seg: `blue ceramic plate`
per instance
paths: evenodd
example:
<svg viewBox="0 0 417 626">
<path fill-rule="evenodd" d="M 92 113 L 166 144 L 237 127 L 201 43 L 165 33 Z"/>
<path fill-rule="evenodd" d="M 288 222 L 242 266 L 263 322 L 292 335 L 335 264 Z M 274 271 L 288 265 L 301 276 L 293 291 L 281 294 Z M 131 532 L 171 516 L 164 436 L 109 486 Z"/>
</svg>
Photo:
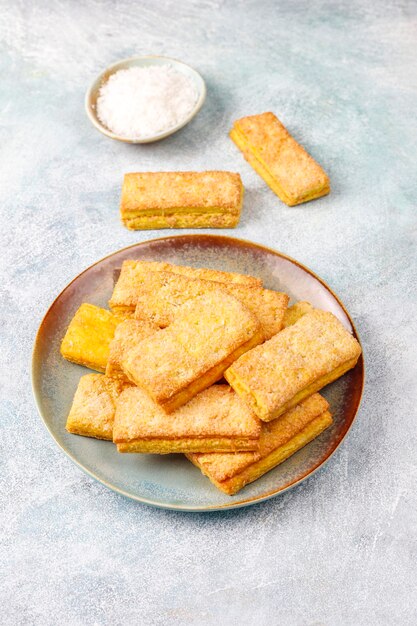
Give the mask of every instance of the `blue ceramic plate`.
<svg viewBox="0 0 417 626">
<path fill-rule="evenodd" d="M 59 347 L 70 320 L 81 303 L 86 302 L 105 307 L 113 289 L 113 274 L 125 259 L 162 260 L 178 264 L 190 265 L 251 274 L 262 278 L 266 287 L 287 292 L 293 301 L 308 300 L 316 307 L 333 312 L 352 333 L 357 336 L 350 317 L 340 301 L 325 283 L 304 266 L 280 253 L 246 241 L 211 235 L 182 235 L 147 241 L 121 250 L 99 261 L 75 278 L 54 301 L 43 319 L 36 338 L 33 356 L 32 373 L 33 389 L 39 411 L 51 435 L 66 454 L 85 471 L 111 489 L 137 501 L 168 509 L 187 511 L 208 511 L 246 506 L 273 497 L 296 485 L 313 473 L 331 456 L 346 435 L 358 410 L 364 381 L 362 357 L 355 368 L 322 391 L 330 404 L 335 423 L 319 437 L 282 464 L 234 496 L 227 496 L 219 491 L 183 455 L 159 455 L 119 454 L 112 443 L 69 434 L 65 429 L 66 418 L 80 377 L 90 370 L 66 361 L 60 356 Z"/>
</svg>

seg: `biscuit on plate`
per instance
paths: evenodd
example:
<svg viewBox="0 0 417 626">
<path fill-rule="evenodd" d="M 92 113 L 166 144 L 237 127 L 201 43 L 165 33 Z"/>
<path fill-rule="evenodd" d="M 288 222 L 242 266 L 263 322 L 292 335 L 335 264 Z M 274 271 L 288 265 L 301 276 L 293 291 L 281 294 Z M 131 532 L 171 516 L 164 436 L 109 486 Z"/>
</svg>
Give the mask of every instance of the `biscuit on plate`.
<svg viewBox="0 0 417 626">
<path fill-rule="evenodd" d="M 203 172 L 150 172 L 130 173 L 125 175 L 123 184 L 120 211 L 122 222 L 128 229 L 183 228 L 188 227 L 203 228 L 207 227 L 220 228 L 231 228 L 236 226 L 239 220 L 243 199 L 243 185 L 239 174 L 225 171 L 207 171 Z"/>
<path fill-rule="evenodd" d="M 251 350 L 234 362 L 224 375 L 226 379 L 236 391 L 262 420 L 271 421 L 307 397 L 338 378 L 355 365 L 361 353 L 360 344 L 332 313 L 319 310 L 313 310 L 263 344 Z"/>
<path fill-rule="evenodd" d="M 138 387 L 132 387 L 121 394 L 117 402 L 113 433 L 113 440 L 118 446 L 119 452 L 132 452 L 164 454 L 178 452 L 253 450 L 257 448 L 261 425 L 260 421 L 229 386 L 218 384 L 201 392 L 186 404 L 167 416 L 163 409 L 151 399 L 147 393 Z"/>
<path fill-rule="evenodd" d="M 235 494 L 246 485 L 254 481 L 284 461 L 316 437 L 332 424 L 332 417 L 328 410 L 328 402 L 318 394 L 314 394 L 275 420 L 269 423 L 263 423 L 259 440 L 259 448 L 253 452 L 219 453 L 192 453 L 186 455 L 211 481 L 219 489 L 229 495 Z"/>
<path fill-rule="evenodd" d="M 145 338 L 158 331 L 159 327 L 147 321 L 143 321 L 132 319 L 127 319 L 120 323 L 117 327 L 113 338 L 110 344 L 109 356 L 107 362 L 106 371 L 106 375 L 110 377 L 119 378 L 126 381 L 128 380 L 121 366 L 122 361 L 126 350 L 134 348 Z"/>
<path fill-rule="evenodd" d="M 289 133 L 285 127 L 271 111 L 262 114 L 245 117 L 236 121 L 230 133 L 230 137 L 243 153 L 245 158 L 282 201 L 291 206 L 318 198 L 329 193 L 330 189 L 330 181 L 323 169 Z"/>
<path fill-rule="evenodd" d="M 269 339 L 281 330 L 285 311 L 289 299 L 287 294 L 261 288 L 232 283 L 220 285 L 206 280 L 197 280 L 169 272 L 151 272 L 144 276 L 137 298 L 135 317 L 137 319 L 150 321 L 162 328 L 166 327 L 174 321 L 182 305 L 189 300 L 205 293 L 219 293 L 219 289 L 223 289 L 238 299 L 250 309 L 258 318 L 261 323 L 265 339 Z"/>
<path fill-rule="evenodd" d="M 66 429 L 71 433 L 106 440 L 112 440 L 113 426 L 116 401 L 122 391 L 129 385 L 101 374 L 87 374 L 80 379 L 67 420 Z"/>
<path fill-rule="evenodd" d="M 262 287 L 262 281 L 251 276 L 202 268 L 194 268 L 183 266 L 178 266 L 163 262 L 158 262 L 126 260 L 123 264 L 109 303 L 110 308 L 116 313 L 125 312 L 134 312 L 136 305 L 138 296 L 141 292 L 142 287 L 145 277 L 151 273 L 163 271 L 181 275 L 187 278 L 205 280 L 216 283 L 235 284 L 239 284 L 256 287 Z"/>
<path fill-rule="evenodd" d="M 109 347 L 115 331 L 116 327 L 120 322 L 121 318 L 102 308 L 87 303 L 83 303 L 76 312 L 69 325 L 62 341 L 60 350 L 63 357 L 70 361 L 90 368 L 101 372 L 105 372 L 109 351 Z"/>
<path fill-rule="evenodd" d="M 233 283 L 243 284 L 249 286 L 258 287 L 262 287 L 262 281 L 260 278 L 245 274 L 216 270 L 208 268 L 197 268 L 186 266 L 171 264 L 167 262 L 155 261 L 129 261 L 129 263 L 135 263 L 137 271 L 147 272 L 151 271 L 155 272 L 159 271 L 170 272 L 183 275 L 189 278 L 206 280 L 228 284 Z"/>
<path fill-rule="evenodd" d="M 181 308 L 175 320 L 171 325 L 140 342 L 136 348 L 126 351 L 121 365 L 129 379 L 147 391 L 152 398 L 169 413 L 187 402 L 198 393 L 221 378 L 226 368 L 242 354 L 264 340 L 261 325 L 256 316 L 238 300 L 220 288 L 217 292 L 211 292 L 188 301 Z"/>
<path fill-rule="evenodd" d="M 294 304 L 286 309 L 284 316 L 283 323 L 283 328 L 290 326 L 297 322 L 302 316 L 312 311 L 313 311 L 313 306 L 309 302 L 305 301 L 299 301 Z"/>
</svg>

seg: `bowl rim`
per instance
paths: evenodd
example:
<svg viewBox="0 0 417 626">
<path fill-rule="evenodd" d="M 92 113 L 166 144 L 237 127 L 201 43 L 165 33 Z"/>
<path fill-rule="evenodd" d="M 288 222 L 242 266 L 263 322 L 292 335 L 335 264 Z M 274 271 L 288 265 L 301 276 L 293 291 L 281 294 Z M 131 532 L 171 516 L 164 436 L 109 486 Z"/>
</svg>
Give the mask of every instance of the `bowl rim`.
<svg viewBox="0 0 417 626">
<path fill-rule="evenodd" d="M 154 142 L 169 136 L 173 134 L 182 128 L 191 121 L 200 110 L 205 102 L 207 91 L 205 82 L 201 74 L 189 64 L 175 58 L 162 55 L 135 55 L 120 60 L 106 67 L 90 84 L 85 94 L 84 103 L 86 113 L 90 121 L 96 129 L 105 135 L 115 140 L 133 144 L 142 144 Z M 180 65 L 188 69 L 195 77 L 200 86 L 198 88 L 198 97 L 195 105 L 191 112 L 185 119 L 175 126 L 166 131 L 140 139 L 130 139 L 116 134 L 101 123 L 91 105 L 91 97 L 93 93 L 97 88 L 97 84 L 102 84 L 106 80 L 126 63 L 139 61 L 138 66 L 141 66 L 140 60 L 156 59 L 164 61 L 168 64 Z"/>
<path fill-rule="evenodd" d="M 281 495 L 299 485 L 322 469 L 335 454 L 347 437 L 357 418 L 362 403 L 366 379 L 366 364 L 364 348 L 356 327 L 350 314 L 344 304 L 327 282 L 307 266 L 294 258 L 276 249 L 258 242 L 226 235 L 185 233 L 178 235 L 168 235 L 137 242 L 111 252 L 83 269 L 68 283 L 60 291 L 53 300 L 42 318 L 36 333 L 31 356 L 31 384 L 33 396 L 38 413 L 45 427 L 57 445 L 82 471 L 114 492 L 133 501 L 163 510 L 191 513 L 208 513 L 218 511 L 227 511 L 255 505 Z M 43 413 L 40 395 L 36 382 L 37 376 L 37 355 L 42 328 L 54 306 L 56 302 L 67 289 L 78 279 L 94 267 L 106 260 L 120 253 L 154 242 L 162 242 L 173 238 L 189 242 L 200 238 L 214 242 L 215 240 L 251 248 L 259 249 L 288 261 L 302 269 L 324 286 L 336 300 L 345 314 L 351 326 L 353 335 L 360 344 L 362 351 L 355 367 L 362 367 L 361 385 L 358 394 L 356 407 L 352 418 L 347 428 L 335 446 L 322 461 L 318 463 L 295 480 L 278 489 L 273 489 L 260 496 L 247 497 L 237 501 L 218 505 L 188 505 L 171 503 L 167 505 L 153 499 L 135 495 L 111 483 L 83 465 L 76 457 L 61 444 Z"/>
</svg>

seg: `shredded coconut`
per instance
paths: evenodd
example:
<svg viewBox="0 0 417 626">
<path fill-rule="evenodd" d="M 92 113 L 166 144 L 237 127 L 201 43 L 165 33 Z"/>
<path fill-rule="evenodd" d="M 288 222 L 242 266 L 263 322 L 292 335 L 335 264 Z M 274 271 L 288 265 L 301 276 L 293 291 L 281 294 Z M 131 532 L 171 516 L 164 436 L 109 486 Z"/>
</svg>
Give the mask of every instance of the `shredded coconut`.
<svg viewBox="0 0 417 626">
<path fill-rule="evenodd" d="M 196 90 L 189 78 L 176 70 L 170 64 L 145 67 L 133 67 L 115 72 L 100 89 L 96 107 L 98 118 L 108 129 L 122 137 L 133 140 L 146 138 L 169 130 L 182 122 L 191 112 L 195 105 L 198 95 Z"/>
</svg>

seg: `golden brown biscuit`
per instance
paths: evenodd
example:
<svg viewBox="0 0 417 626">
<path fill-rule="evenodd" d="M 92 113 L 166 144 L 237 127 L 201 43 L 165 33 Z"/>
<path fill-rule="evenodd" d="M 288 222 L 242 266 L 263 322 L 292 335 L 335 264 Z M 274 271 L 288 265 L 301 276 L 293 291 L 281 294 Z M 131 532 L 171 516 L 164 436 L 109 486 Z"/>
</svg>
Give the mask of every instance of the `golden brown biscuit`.
<svg viewBox="0 0 417 626">
<path fill-rule="evenodd" d="M 151 272 L 144 276 L 137 294 L 136 319 L 150 321 L 163 329 L 174 321 L 182 305 L 191 299 L 206 293 L 218 294 L 220 288 L 225 290 L 244 304 L 256 315 L 261 323 L 265 339 L 269 339 L 281 330 L 284 315 L 289 298 L 286 294 L 270 290 L 238 284 L 223 284 L 202 280 L 196 280 L 173 273 L 162 272 Z"/>
<path fill-rule="evenodd" d="M 144 216 L 140 216 L 122 220 L 125 227 L 130 230 L 149 230 L 179 228 L 216 228 L 221 229 L 234 228 L 238 225 L 240 217 L 240 213 L 228 213 L 222 214 L 218 213 L 208 214 L 192 214 L 194 213 L 182 214 L 171 213 L 166 215 Z"/>
<path fill-rule="evenodd" d="M 120 317 L 113 314 L 109 311 L 90 304 L 84 303 L 79 308 L 72 319 L 69 325 L 64 338 L 61 344 L 61 355 L 68 360 L 101 372 L 105 372 L 109 351 L 110 343 L 114 335 L 116 327 L 121 321 Z"/>
<path fill-rule="evenodd" d="M 135 263 L 135 271 L 147 272 L 169 272 L 182 275 L 194 279 L 199 279 L 228 284 L 235 283 L 255 287 L 262 287 L 262 279 L 249 275 L 231 272 L 228 272 L 206 268 L 197 268 L 186 266 L 171 264 L 166 262 L 154 261 L 128 261 L 125 263 Z"/>
<path fill-rule="evenodd" d="M 113 438 L 120 452 L 135 452 L 165 454 L 175 452 L 255 450 L 258 445 L 258 440 L 261 428 L 260 422 L 228 385 L 214 385 L 200 393 L 189 402 L 168 416 L 160 406 L 153 401 L 145 391 L 137 387 L 131 387 L 118 398 L 113 433 Z"/>
<path fill-rule="evenodd" d="M 286 309 L 284 316 L 283 323 L 283 328 L 290 326 L 297 322 L 302 316 L 312 311 L 313 311 L 313 306 L 309 302 L 305 301 L 299 301 L 294 304 Z"/>
<path fill-rule="evenodd" d="M 361 348 L 358 342 L 332 313 L 315 310 L 304 316 L 293 325 L 285 329 L 268 341 L 239 358 L 225 373 L 225 377 L 235 390 L 264 422 L 272 420 L 339 377 L 355 365 L 361 353 Z"/>
<path fill-rule="evenodd" d="M 272 422 L 263 424 L 259 440 L 259 447 L 257 451 L 253 452 L 219 453 L 192 453 L 186 455 L 211 481 L 214 485 L 227 494 L 232 495 L 236 493 L 246 485 L 254 481 L 281 463 L 311 441 L 332 424 L 332 417 L 328 410 L 328 402 L 318 394 L 314 394 Z"/>
<path fill-rule="evenodd" d="M 243 198 L 243 185 L 239 174 L 225 171 L 208 171 L 204 172 L 146 172 L 126 174 L 124 178 L 120 209 L 121 218 L 124 225 L 131 229 L 141 228 L 148 229 L 156 228 L 211 227 L 234 227 L 239 221 Z"/>
<path fill-rule="evenodd" d="M 89 374 L 81 377 L 73 401 L 71 409 L 67 419 L 66 428 L 70 433 L 101 439 L 112 440 L 113 426 L 116 401 L 122 391 L 130 386 L 120 381 L 112 379 L 100 374 Z"/>
<path fill-rule="evenodd" d="M 136 306 L 138 295 L 141 291 L 145 277 L 151 272 L 163 271 L 181 275 L 191 279 L 196 279 L 207 280 L 216 283 L 235 284 L 239 284 L 256 287 L 262 287 L 262 281 L 252 276 L 207 269 L 203 268 L 194 268 L 183 266 L 177 266 L 162 262 L 158 262 L 127 260 L 122 263 L 121 271 L 109 303 L 110 308 L 118 314 L 124 312 L 134 312 Z"/>
<path fill-rule="evenodd" d="M 320 197 L 329 193 L 330 189 L 330 182 L 328 177 L 321 167 L 289 133 L 283 125 L 273 113 L 269 112 L 261 114 L 245 117 L 236 121 L 229 136 L 241 150 L 245 158 L 268 185 L 287 205 L 292 206 Z"/>
<path fill-rule="evenodd" d="M 110 377 L 117 378 L 127 381 L 128 380 L 121 366 L 126 350 L 133 349 L 145 338 L 153 334 L 159 330 L 159 327 L 150 322 L 131 319 L 127 319 L 119 324 L 115 331 L 114 337 L 110 344 L 109 355 L 106 368 L 106 375 Z"/>
<path fill-rule="evenodd" d="M 211 292 L 188 301 L 181 308 L 174 322 L 168 327 L 143 340 L 136 348 L 126 352 L 121 366 L 129 379 L 146 390 L 156 402 L 169 413 L 187 402 L 198 393 L 221 378 L 226 368 L 242 354 L 264 340 L 260 323 L 254 314 L 239 301 L 220 288 L 218 293 Z"/>
</svg>

